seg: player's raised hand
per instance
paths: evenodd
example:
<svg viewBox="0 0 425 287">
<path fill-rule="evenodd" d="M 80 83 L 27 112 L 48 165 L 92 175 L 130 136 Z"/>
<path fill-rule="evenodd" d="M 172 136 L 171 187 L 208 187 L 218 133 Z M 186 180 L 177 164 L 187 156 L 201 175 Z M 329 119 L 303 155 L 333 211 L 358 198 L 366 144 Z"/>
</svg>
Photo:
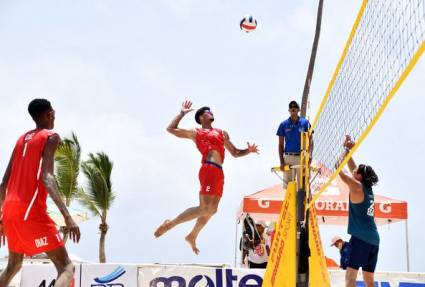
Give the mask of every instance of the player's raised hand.
<svg viewBox="0 0 425 287">
<path fill-rule="evenodd" d="M 257 145 L 256 144 L 252 144 L 252 146 L 248 141 L 247 144 L 249 153 L 255 153 L 259 154 L 259 149 Z"/>
<path fill-rule="evenodd" d="M 194 110 L 193 108 L 192 110 L 192 102 L 190 101 L 186 100 L 182 103 L 181 112 L 182 114 L 186 114 Z"/>
<path fill-rule="evenodd" d="M 349 150 L 351 150 L 355 144 L 355 143 L 352 139 L 350 135 L 346 135 L 344 143 L 343 147 L 344 145 L 344 149 L 345 148 Z"/>
<path fill-rule="evenodd" d="M 66 229 L 68 230 L 69 237 L 73 242 L 78 243 L 80 239 L 81 233 L 80 235 L 80 230 L 78 226 L 72 218 L 71 217 L 65 220 L 66 225 Z"/>
</svg>

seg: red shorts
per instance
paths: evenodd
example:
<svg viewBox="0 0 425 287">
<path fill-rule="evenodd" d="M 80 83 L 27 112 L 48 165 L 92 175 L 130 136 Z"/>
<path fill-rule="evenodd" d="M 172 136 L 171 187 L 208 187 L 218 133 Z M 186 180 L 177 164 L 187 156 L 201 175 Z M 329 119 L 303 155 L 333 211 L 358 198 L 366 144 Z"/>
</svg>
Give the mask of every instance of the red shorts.
<svg viewBox="0 0 425 287">
<path fill-rule="evenodd" d="M 220 165 L 209 162 L 207 162 L 202 164 L 199 173 L 199 178 L 201 187 L 200 192 L 201 195 L 213 195 L 221 197 L 223 192 L 224 180 L 224 174 L 222 169 Z"/>
<path fill-rule="evenodd" d="M 30 256 L 41 253 L 50 251 L 65 246 L 53 220 L 46 214 L 40 216 L 29 218 L 25 221 L 22 219 L 4 219 L 3 222 L 4 231 L 6 236 L 9 250 L 13 252 Z"/>
</svg>

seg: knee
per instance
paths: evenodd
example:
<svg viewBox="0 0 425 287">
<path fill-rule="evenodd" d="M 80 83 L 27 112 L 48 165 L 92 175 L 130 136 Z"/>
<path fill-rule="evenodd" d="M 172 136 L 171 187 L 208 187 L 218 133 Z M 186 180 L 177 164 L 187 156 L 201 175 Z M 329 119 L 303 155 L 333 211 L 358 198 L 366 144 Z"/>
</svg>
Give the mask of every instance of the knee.
<svg viewBox="0 0 425 287">
<path fill-rule="evenodd" d="M 351 275 L 353 274 L 348 274 L 348 272 L 345 277 L 346 285 L 347 286 L 356 286 L 356 276 Z"/>
<path fill-rule="evenodd" d="M 213 206 L 210 206 L 207 211 L 207 214 L 205 215 L 212 216 L 217 213 L 217 207 Z"/>
<path fill-rule="evenodd" d="M 366 287 L 373 287 L 374 285 L 374 277 L 373 273 L 367 272 L 363 272 L 363 277 Z"/>
<path fill-rule="evenodd" d="M 204 208 L 203 206 L 201 210 L 202 212 L 202 216 L 210 216 L 214 215 L 217 211 L 217 207 L 213 206 L 204 206 Z"/>
<path fill-rule="evenodd" d="M 62 272 L 65 272 L 73 276 L 75 272 L 75 265 L 71 262 L 69 262 L 69 263 L 63 266 L 62 268 Z"/>
<path fill-rule="evenodd" d="M 75 265 L 71 262 L 64 268 L 67 270 L 73 273 L 75 273 Z"/>
<path fill-rule="evenodd" d="M 64 258 L 64 260 L 60 260 L 54 261 L 55 266 L 59 275 L 63 273 L 65 273 L 73 275 L 75 271 L 75 267 L 73 263 L 68 259 L 70 258 Z"/>
</svg>

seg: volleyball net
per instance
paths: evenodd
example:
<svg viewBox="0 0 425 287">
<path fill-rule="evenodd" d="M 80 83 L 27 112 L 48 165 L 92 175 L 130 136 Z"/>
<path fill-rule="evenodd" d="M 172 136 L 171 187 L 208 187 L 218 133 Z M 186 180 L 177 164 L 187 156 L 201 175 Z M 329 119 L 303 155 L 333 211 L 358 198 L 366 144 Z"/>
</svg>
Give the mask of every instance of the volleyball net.
<svg viewBox="0 0 425 287">
<path fill-rule="evenodd" d="M 312 206 L 318 197 L 336 177 L 339 172 L 352 154 L 367 136 L 382 114 L 390 101 L 414 67 L 425 50 L 425 0 L 400 0 L 394 1 L 372 0 L 364 0 L 358 14 L 347 42 L 317 113 L 312 126 L 314 138 L 313 164 L 320 169 L 311 172 L 310 188 L 314 196 L 308 207 Z M 344 161 L 339 164 L 343 149 L 342 145 L 346 134 L 356 140 L 356 144 Z"/>
</svg>

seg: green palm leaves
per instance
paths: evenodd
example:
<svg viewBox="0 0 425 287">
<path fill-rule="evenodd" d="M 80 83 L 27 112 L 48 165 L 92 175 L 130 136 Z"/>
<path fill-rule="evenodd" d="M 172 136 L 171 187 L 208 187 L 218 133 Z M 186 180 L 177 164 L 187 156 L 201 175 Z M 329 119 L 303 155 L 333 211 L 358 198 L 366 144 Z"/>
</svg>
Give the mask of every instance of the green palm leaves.
<svg viewBox="0 0 425 287">
<path fill-rule="evenodd" d="M 73 200 L 76 199 L 96 216 L 100 218 L 101 222 L 99 226 L 100 231 L 99 254 L 99 262 L 106 262 L 105 249 L 105 238 L 108 230 L 107 217 L 108 212 L 115 198 L 112 187 L 111 176 L 113 164 L 106 153 L 99 152 L 95 154 L 90 153 L 87 160 L 81 162 L 81 148 L 76 134 L 73 132 L 70 138 L 64 138 L 60 145 L 58 146 L 55 157 L 56 169 L 56 177 L 60 193 L 68 208 Z M 80 167 L 87 180 L 87 185 L 84 189 L 78 185 L 78 178 L 80 171 Z M 68 236 L 66 230 L 64 230 L 64 240 L 66 241 Z"/>
<path fill-rule="evenodd" d="M 66 138 L 62 141 L 58 147 L 55 155 L 56 171 L 56 177 L 58 184 L 59 190 L 64 199 L 66 206 L 69 207 L 71 202 L 74 198 L 78 197 L 79 190 L 78 183 L 78 177 L 80 169 L 81 148 L 77 136 L 73 132 L 71 138 Z"/>
<path fill-rule="evenodd" d="M 101 223 L 99 227 L 100 231 L 99 254 L 99 261 L 102 263 L 106 262 L 105 247 L 105 239 L 108 229 L 107 218 L 107 214 L 115 198 L 112 188 L 111 177 L 113 163 L 105 153 L 100 152 L 95 154 L 90 153 L 88 160 L 83 162 L 81 166 L 84 173 L 88 181 L 88 185 L 86 189 L 82 194 L 81 199 L 82 204 L 83 204 L 96 215 L 100 217 Z"/>
</svg>

